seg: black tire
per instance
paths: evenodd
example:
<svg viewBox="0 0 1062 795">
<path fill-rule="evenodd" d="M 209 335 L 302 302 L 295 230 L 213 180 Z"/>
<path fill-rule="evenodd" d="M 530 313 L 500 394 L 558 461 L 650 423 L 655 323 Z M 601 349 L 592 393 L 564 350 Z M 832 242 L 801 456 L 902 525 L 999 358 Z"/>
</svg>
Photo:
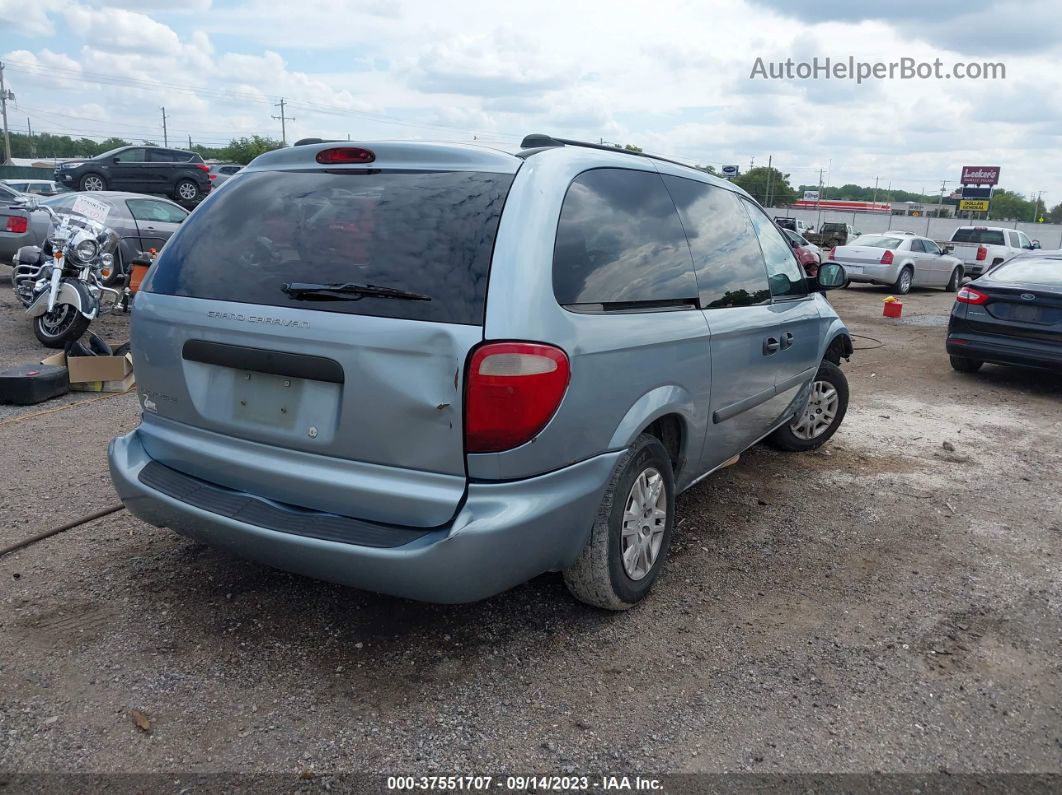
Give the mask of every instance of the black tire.
<svg viewBox="0 0 1062 795">
<path fill-rule="evenodd" d="M 959 372 L 966 373 L 974 373 L 978 371 L 984 363 L 983 361 L 957 356 L 949 356 L 951 367 Z"/>
<path fill-rule="evenodd" d="M 34 332 L 40 342 L 46 347 L 56 349 L 64 348 L 66 342 L 72 342 L 81 338 L 90 325 L 91 321 L 71 306 L 64 304 L 68 308 L 66 311 L 73 313 L 73 319 L 53 331 L 45 327 L 44 322 L 46 316 L 42 315 L 34 318 L 33 324 Z"/>
<path fill-rule="evenodd" d="M 79 191 L 94 191 L 107 190 L 107 184 L 106 180 L 102 175 L 95 173 L 87 173 L 82 176 L 79 181 Z"/>
<path fill-rule="evenodd" d="M 181 179 L 174 185 L 173 198 L 178 201 L 192 202 L 199 196 L 200 190 L 197 184 L 193 181 L 189 179 Z"/>
<path fill-rule="evenodd" d="M 948 283 L 945 288 L 945 292 L 956 293 L 962 280 L 962 267 L 956 267 L 952 273 Z"/>
<path fill-rule="evenodd" d="M 587 544 L 575 564 L 564 570 L 563 577 L 570 592 L 580 601 L 600 608 L 617 611 L 627 610 L 646 596 L 660 574 L 667 556 L 674 524 L 675 486 L 670 457 L 660 440 L 648 434 L 641 434 L 618 461 L 605 492 Z M 661 476 L 665 499 L 666 513 L 660 547 L 647 573 L 635 580 L 628 575 L 623 562 L 623 518 L 636 480 L 648 470 L 655 470 Z"/>
<path fill-rule="evenodd" d="M 896 281 L 891 288 L 894 293 L 901 295 L 909 294 L 913 280 L 913 269 L 909 265 L 903 267 L 900 272 Z M 905 273 L 907 277 L 905 284 Z"/>
<path fill-rule="evenodd" d="M 804 416 L 804 412 L 776 430 L 767 439 L 768 443 L 780 450 L 795 452 L 809 451 L 820 447 L 834 435 L 845 417 L 849 400 L 849 388 L 847 380 L 841 368 L 829 361 L 822 361 L 812 384 L 824 382 L 836 391 L 837 403 L 834 416 L 830 423 L 811 438 L 803 438 L 794 431 L 794 426 L 799 424 Z"/>
</svg>

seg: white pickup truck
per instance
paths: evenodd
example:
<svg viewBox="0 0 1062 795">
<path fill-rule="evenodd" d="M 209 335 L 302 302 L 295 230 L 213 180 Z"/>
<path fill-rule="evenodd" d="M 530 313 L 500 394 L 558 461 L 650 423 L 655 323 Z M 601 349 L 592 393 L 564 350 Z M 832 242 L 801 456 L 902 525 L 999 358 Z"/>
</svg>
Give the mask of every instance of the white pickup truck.
<svg viewBox="0 0 1062 795">
<path fill-rule="evenodd" d="M 966 226 L 955 229 L 950 240 L 942 244 L 951 248 L 953 255 L 963 261 L 965 275 L 976 277 L 992 267 L 1006 261 L 1025 250 L 1031 250 L 1040 248 L 1039 241 L 1031 241 L 1025 233 L 1011 228 L 980 226 Z"/>
</svg>

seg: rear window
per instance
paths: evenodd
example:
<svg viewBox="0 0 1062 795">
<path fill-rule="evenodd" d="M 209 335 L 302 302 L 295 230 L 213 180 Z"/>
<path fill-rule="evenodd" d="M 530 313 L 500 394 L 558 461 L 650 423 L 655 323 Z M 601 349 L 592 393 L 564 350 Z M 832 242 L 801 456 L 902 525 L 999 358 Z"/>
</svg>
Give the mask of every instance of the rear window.
<svg viewBox="0 0 1062 795">
<path fill-rule="evenodd" d="M 1000 230 L 994 230 L 971 228 L 958 228 L 953 234 L 950 242 L 964 242 L 991 245 L 1004 245 L 1004 240 L 1003 232 Z"/>
<path fill-rule="evenodd" d="M 997 267 L 991 271 L 990 278 L 997 281 L 1008 281 L 1020 283 L 1035 284 L 1055 286 L 1062 286 L 1062 260 L 1045 258 L 1030 258 L 1013 260 Z"/>
<path fill-rule="evenodd" d="M 242 303 L 472 325 L 483 324 L 488 271 L 500 214 L 514 175 L 470 172 L 397 172 L 309 171 L 244 173 L 189 216 L 161 254 L 144 289 L 157 293 Z M 298 300 L 281 291 L 288 282 L 369 284 L 431 296 L 428 302 L 370 296 L 331 301 Z"/>
<path fill-rule="evenodd" d="M 897 249 L 902 242 L 899 238 L 875 235 L 862 235 L 851 245 L 855 245 L 885 249 Z"/>
</svg>

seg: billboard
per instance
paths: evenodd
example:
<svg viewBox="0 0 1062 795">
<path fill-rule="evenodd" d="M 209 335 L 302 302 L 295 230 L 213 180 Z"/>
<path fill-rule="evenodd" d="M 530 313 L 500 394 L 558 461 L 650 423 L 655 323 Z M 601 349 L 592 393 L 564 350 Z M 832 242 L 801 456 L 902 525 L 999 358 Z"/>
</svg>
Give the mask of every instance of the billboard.
<svg viewBox="0 0 1062 795">
<path fill-rule="evenodd" d="M 962 170 L 960 184 L 967 185 L 997 185 L 999 180 L 1000 166 L 965 166 Z"/>
<path fill-rule="evenodd" d="M 721 175 L 727 178 L 731 178 L 739 175 L 739 165 L 723 165 L 721 171 Z"/>
<path fill-rule="evenodd" d="M 803 191 L 803 201 L 814 201 L 818 200 L 820 195 L 818 191 Z"/>
<path fill-rule="evenodd" d="M 990 204 L 989 200 L 975 199 L 962 199 L 959 204 L 959 211 L 988 212 Z"/>
<path fill-rule="evenodd" d="M 990 187 L 981 187 L 963 186 L 961 193 L 961 199 L 991 199 L 993 189 Z"/>
</svg>

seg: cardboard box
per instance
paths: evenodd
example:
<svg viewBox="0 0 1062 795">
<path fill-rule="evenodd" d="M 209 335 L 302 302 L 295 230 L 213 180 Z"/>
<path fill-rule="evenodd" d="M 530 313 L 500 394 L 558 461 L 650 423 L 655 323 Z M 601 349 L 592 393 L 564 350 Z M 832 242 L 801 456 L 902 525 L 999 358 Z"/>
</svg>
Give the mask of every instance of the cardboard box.
<svg viewBox="0 0 1062 795">
<path fill-rule="evenodd" d="M 64 353 L 58 353 L 43 359 L 42 364 L 68 367 L 71 390 L 94 392 L 126 392 L 136 384 L 131 355 L 117 356 L 78 356 L 67 358 Z"/>
</svg>

